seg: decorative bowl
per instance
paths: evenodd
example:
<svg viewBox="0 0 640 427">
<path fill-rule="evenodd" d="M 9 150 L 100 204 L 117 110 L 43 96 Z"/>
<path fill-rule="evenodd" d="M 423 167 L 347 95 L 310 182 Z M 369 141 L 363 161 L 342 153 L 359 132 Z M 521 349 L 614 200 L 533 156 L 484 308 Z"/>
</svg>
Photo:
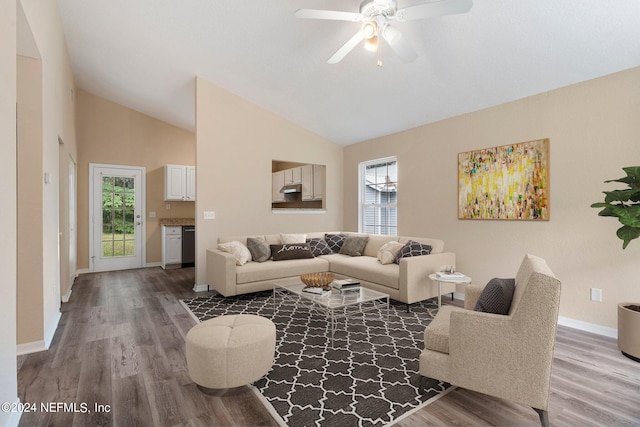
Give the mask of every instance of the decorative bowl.
<svg viewBox="0 0 640 427">
<path fill-rule="evenodd" d="M 335 275 L 334 273 L 326 272 L 320 272 L 316 273 L 308 273 L 300 275 L 300 280 L 308 287 L 319 287 L 323 288 L 328 286 L 334 279 Z"/>
</svg>

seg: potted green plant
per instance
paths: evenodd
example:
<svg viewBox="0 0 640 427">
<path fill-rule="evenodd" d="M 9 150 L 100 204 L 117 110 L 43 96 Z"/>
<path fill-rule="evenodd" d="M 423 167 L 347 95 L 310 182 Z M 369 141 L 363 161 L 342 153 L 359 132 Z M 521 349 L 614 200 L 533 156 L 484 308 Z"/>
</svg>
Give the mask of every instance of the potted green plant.
<svg viewBox="0 0 640 427">
<path fill-rule="evenodd" d="M 627 175 L 622 178 L 604 181 L 605 183 L 616 182 L 627 184 L 628 188 L 604 192 L 606 200 L 590 205 L 594 208 L 603 208 L 597 215 L 617 217 L 622 226 L 617 231 L 617 235 L 623 242 L 623 250 L 627 248 L 629 243 L 640 236 L 640 166 L 622 168 Z M 640 363 L 640 303 L 619 303 L 618 308 L 618 346 L 624 355 Z"/>
</svg>

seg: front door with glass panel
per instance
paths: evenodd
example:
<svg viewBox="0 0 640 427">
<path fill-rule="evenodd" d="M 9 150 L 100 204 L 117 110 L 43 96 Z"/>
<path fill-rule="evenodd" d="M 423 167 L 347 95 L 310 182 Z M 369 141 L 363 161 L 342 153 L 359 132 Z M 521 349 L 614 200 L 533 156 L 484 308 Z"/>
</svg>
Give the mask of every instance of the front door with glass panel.
<svg viewBox="0 0 640 427">
<path fill-rule="evenodd" d="M 91 164 L 90 171 L 92 180 L 91 209 L 92 230 L 91 247 L 90 271 L 106 271 L 127 269 L 143 267 L 143 260 L 144 250 L 143 246 L 144 190 L 144 168 L 106 165 L 99 165 Z"/>
</svg>

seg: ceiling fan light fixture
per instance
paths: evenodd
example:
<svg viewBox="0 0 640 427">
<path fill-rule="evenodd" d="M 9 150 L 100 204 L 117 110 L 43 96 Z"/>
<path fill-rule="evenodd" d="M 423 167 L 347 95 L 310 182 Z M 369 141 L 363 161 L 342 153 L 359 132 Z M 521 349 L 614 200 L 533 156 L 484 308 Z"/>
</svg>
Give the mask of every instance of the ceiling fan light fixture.
<svg viewBox="0 0 640 427">
<path fill-rule="evenodd" d="M 362 31 L 363 37 L 366 39 L 370 39 L 377 36 L 377 23 L 374 21 L 370 21 L 363 24 Z"/>
<path fill-rule="evenodd" d="M 377 51 L 378 47 L 378 36 L 372 36 L 372 37 L 365 41 L 364 48 L 368 51 L 373 52 Z"/>
</svg>

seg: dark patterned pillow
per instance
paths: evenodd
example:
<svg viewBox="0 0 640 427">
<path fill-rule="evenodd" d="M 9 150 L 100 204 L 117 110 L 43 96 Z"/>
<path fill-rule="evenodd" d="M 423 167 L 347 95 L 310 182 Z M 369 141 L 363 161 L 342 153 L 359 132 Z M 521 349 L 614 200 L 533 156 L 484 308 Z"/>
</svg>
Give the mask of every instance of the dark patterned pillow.
<svg viewBox="0 0 640 427">
<path fill-rule="evenodd" d="M 346 234 L 325 234 L 325 239 L 328 245 L 331 249 L 333 253 L 339 253 L 342 246 L 347 236 Z"/>
<path fill-rule="evenodd" d="M 297 243 L 294 244 L 270 245 L 271 252 L 273 261 L 313 258 L 313 256 L 310 250 L 310 247 L 308 243 Z"/>
<path fill-rule="evenodd" d="M 414 241 L 410 239 L 402 248 L 398 254 L 394 263 L 399 264 L 401 258 L 412 257 L 417 256 L 428 255 L 431 253 L 432 247 L 429 245 L 422 244 Z"/>
<path fill-rule="evenodd" d="M 332 254 L 333 252 L 324 238 L 310 238 L 305 241 L 310 245 L 310 249 L 313 256 L 316 257 L 321 255 L 325 255 Z"/>
<path fill-rule="evenodd" d="M 361 256 L 368 241 L 369 237 L 367 236 L 347 236 L 339 252 L 341 254 L 345 254 L 351 256 Z"/>
<path fill-rule="evenodd" d="M 479 297 L 474 310 L 484 312 L 506 315 L 509 313 L 515 287 L 515 279 L 513 278 L 504 279 L 498 278 L 493 278 L 486 285 Z"/>
<path fill-rule="evenodd" d="M 247 246 L 252 256 L 252 260 L 260 263 L 266 261 L 271 258 L 271 253 L 270 246 L 264 239 L 258 238 L 247 238 Z"/>
</svg>

